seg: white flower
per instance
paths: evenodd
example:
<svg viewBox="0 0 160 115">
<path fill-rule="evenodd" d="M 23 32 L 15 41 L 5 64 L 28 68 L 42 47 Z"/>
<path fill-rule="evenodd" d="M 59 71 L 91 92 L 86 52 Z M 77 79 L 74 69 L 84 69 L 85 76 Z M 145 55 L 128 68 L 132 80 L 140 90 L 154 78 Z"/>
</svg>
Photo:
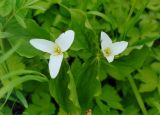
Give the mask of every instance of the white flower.
<svg viewBox="0 0 160 115">
<path fill-rule="evenodd" d="M 55 42 L 50 41 L 43 39 L 31 39 L 30 42 L 32 45 L 33 46 L 38 49 L 44 52 L 46 52 L 50 54 L 49 67 L 50 74 L 52 78 L 54 78 L 58 75 L 61 65 L 63 58 L 63 52 L 67 51 L 69 49 L 73 42 L 74 38 L 74 31 L 70 30 L 66 31 L 66 32 L 61 34 L 55 41 Z"/>
<path fill-rule="evenodd" d="M 112 43 L 112 41 L 109 37 L 105 32 L 101 32 L 101 48 L 104 56 L 105 56 L 109 63 L 113 61 L 114 60 L 114 56 L 119 54 L 124 51 L 127 47 L 128 46 L 128 42 L 124 41 L 123 41 Z"/>
</svg>

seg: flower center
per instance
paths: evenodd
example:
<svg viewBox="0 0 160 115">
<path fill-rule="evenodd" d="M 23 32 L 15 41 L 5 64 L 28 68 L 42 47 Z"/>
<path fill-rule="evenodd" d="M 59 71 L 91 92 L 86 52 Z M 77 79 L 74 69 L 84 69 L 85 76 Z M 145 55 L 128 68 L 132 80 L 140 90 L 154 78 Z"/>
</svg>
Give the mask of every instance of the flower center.
<svg viewBox="0 0 160 115">
<path fill-rule="evenodd" d="M 112 53 L 110 48 L 106 48 L 104 51 L 105 56 L 110 56 L 111 54 Z"/>
<path fill-rule="evenodd" d="M 53 51 L 54 51 L 54 54 L 59 55 L 63 52 L 61 51 L 60 47 L 56 46 Z"/>
</svg>

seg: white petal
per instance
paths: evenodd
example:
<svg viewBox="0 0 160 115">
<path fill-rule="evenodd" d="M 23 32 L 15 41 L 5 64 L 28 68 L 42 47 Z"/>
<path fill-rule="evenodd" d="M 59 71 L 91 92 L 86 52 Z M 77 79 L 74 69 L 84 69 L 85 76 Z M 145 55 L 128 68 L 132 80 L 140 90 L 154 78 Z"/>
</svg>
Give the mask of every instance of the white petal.
<svg viewBox="0 0 160 115">
<path fill-rule="evenodd" d="M 52 55 L 50 56 L 49 65 L 49 69 L 51 77 L 51 78 L 55 78 L 58 74 L 60 69 L 63 58 L 63 54 L 59 55 L 55 55 L 57 56 Z"/>
<path fill-rule="evenodd" d="M 31 42 L 29 43 L 37 49 L 48 53 L 52 54 L 54 45 L 54 42 L 48 40 L 42 39 L 32 39 L 29 41 Z"/>
<path fill-rule="evenodd" d="M 113 61 L 114 60 L 114 56 L 112 54 L 111 56 L 107 56 L 106 59 L 107 59 L 109 63 Z"/>
<path fill-rule="evenodd" d="M 74 31 L 70 30 L 66 31 L 66 32 L 61 34 L 55 41 L 55 43 L 57 43 L 63 52 L 69 49 L 73 42 L 74 38 Z"/>
<path fill-rule="evenodd" d="M 115 55 L 117 55 L 122 52 L 127 48 L 128 44 L 128 42 L 124 41 L 120 41 L 122 42 L 116 42 L 111 45 L 112 53 Z"/>
<path fill-rule="evenodd" d="M 110 38 L 105 32 L 101 32 L 101 46 L 102 50 L 108 47 L 109 47 L 110 44 L 112 44 L 112 40 Z"/>
</svg>

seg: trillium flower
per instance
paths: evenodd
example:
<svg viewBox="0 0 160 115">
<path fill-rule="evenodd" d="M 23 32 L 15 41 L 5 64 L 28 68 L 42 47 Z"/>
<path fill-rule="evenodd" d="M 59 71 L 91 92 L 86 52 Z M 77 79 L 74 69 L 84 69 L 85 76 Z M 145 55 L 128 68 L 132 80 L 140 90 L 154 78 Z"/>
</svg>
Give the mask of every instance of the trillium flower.
<svg viewBox="0 0 160 115">
<path fill-rule="evenodd" d="M 113 61 L 114 60 L 114 56 L 119 54 L 124 51 L 127 47 L 128 46 L 128 42 L 124 41 L 123 41 L 112 43 L 112 41 L 108 35 L 104 32 L 101 32 L 101 49 L 103 53 L 104 57 L 105 56 L 109 63 Z"/>
<path fill-rule="evenodd" d="M 50 54 L 49 65 L 50 76 L 53 78 L 54 78 L 58 75 L 61 65 L 63 58 L 63 52 L 67 51 L 69 49 L 73 42 L 74 38 L 74 31 L 70 30 L 69 30 L 65 32 L 60 35 L 55 41 L 56 42 L 48 41 L 50 40 L 40 39 L 31 39 L 30 41 L 31 45 L 35 47 L 35 48 L 44 52 L 46 52 Z"/>
</svg>

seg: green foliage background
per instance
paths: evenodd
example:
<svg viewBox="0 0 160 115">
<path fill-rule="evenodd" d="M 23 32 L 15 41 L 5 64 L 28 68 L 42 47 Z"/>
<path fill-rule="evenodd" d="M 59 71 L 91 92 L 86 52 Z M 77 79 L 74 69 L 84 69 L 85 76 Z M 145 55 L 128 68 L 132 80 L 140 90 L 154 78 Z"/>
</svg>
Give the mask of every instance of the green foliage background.
<svg viewBox="0 0 160 115">
<path fill-rule="evenodd" d="M 85 115 L 87 110 L 91 109 L 93 115 L 160 115 L 160 45 L 159 37 L 160 38 L 160 0 L 1 0 L 0 3 L 0 115 L 18 115 L 16 114 L 28 115 Z M 58 76 L 54 79 L 50 78 L 48 70 L 48 55 L 37 50 L 29 44 L 29 40 L 33 38 L 41 38 L 54 41 L 60 34 L 69 29 L 75 30 L 75 39 L 73 44 L 68 52 L 68 58 L 64 59 Z M 106 59 L 103 57 L 100 46 L 100 32 L 102 31 L 106 32 L 111 37 L 114 42 L 124 40 L 129 42 L 128 48 L 111 63 L 108 63 Z"/>
</svg>

